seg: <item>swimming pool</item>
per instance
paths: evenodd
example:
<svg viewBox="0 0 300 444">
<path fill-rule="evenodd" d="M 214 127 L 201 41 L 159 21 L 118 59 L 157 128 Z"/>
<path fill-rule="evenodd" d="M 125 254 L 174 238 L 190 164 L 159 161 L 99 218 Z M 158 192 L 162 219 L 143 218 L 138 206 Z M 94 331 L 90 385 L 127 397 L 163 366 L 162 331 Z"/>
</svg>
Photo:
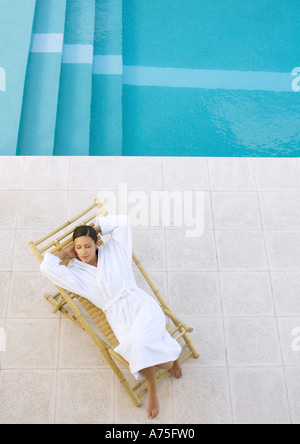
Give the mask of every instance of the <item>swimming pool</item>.
<svg viewBox="0 0 300 444">
<path fill-rule="evenodd" d="M 29 0 L 30 8 L 25 10 L 21 0 L 10 0 L 2 10 L 1 34 L 18 20 L 18 14 L 23 14 L 23 36 L 15 50 L 15 58 L 2 51 L 0 66 L 6 74 L 6 87 L 0 88 L 1 146 L 1 155 L 74 155 L 179 156 L 300 157 L 300 67 L 299 9 L 297 0 L 210 1 L 191 0 Z M 14 77 L 16 71 L 20 72 L 16 89 Z"/>
</svg>

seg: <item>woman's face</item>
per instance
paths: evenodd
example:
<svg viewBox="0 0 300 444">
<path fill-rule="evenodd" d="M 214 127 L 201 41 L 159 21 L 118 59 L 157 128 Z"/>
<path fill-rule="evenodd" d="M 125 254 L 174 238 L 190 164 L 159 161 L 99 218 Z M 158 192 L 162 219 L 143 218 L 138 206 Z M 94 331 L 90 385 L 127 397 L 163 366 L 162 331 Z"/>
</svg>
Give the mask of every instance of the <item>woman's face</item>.
<svg viewBox="0 0 300 444">
<path fill-rule="evenodd" d="M 74 244 L 76 253 L 81 261 L 87 263 L 93 263 L 98 260 L 97 259 L 96 252 L 98 245 L 98 241 L 96 245 L 94 241 L 94 240 L 88 236 L 83 236 L 75 239 Z"/>
</svg>

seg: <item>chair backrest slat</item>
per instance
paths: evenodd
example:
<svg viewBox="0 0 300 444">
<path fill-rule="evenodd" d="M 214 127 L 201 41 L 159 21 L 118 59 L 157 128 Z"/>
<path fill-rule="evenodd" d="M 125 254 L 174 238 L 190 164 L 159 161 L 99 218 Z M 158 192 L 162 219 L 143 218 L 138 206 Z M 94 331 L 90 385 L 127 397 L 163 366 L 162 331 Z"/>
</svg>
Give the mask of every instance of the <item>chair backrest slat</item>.
<svg viewBox="0 0 300 444">
<path fill-rule="evenodd" d="M 65 247 L 69 244 L 68 243 L 72 242 L 72 236 L 63 243 L 60 243 L 63 239 L 73 233 L 75 229 L 76 228 L 82 225 L 88 225 L 90 221 L 94 219 L 97 215 L 97 212 L 86 219 L 82 221 L 78 224 L 74 226 L 69 230 L 65 232 L 52 241 L 47 245 L 39 249 L 42 253 L 46 251 L 53 246 L 56 247 L 53 251 L 55 252 L 60 251 L 58 250 Z M 53 236 L 51 236 L 50 235 L 46 238 L 44 238 L 44 241 L 48 239 Z M 89 225 L 93 227 L 96 225 L 93 223 Z M 41 242 L 39 241 L 35 244 L 37 245 Z M 67 226 L 71 223 L 70 221 Z"/>
<path fill-rule="evenodd" d="M 75 222 L 93 209 L 98 206 L 97 202 L 95 202 L 95 203 L 85 210 L 78 215 L 73 218 L 54 230 L 50 233 L 39 240 L 35 242 L 35 245 L 38 245 L 55 235 L 57 233 L 63 230 Z M 72 232 L 72 230 L 68 233 Z M 99 212 L 98 210 L 97 215 Z M 95 216 L 91 217 L 94 218 Z"/>
</svg>

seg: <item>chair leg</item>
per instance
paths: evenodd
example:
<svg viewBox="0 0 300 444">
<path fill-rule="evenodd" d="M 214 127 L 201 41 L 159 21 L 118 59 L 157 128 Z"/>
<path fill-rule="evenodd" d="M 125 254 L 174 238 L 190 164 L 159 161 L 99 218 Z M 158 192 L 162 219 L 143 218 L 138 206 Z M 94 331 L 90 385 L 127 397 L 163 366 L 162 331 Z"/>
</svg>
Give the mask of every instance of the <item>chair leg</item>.
<svg viewBox="0 0 300 444">
<path fill-rule="evenodd" d="M 189 337 L 187 333 L 185 333 L 182 337 L 186 343 L 188 347 L 191 351 L 193 356 L 195 359 L 199 357 L 199 354 L 190 338 Z"/>
<path fill-rule="evenodd" d="M 123 374 L 112 358 L 107 350 L 102 350 L 101 352 L 107 361 L 113 371 L 116 375 L 119 380 L 119 381 L 125 389 L 132 400 L 137 407 L 139 407 L 142 403 L 141 401 L 133 390 Z"/>
</svg>

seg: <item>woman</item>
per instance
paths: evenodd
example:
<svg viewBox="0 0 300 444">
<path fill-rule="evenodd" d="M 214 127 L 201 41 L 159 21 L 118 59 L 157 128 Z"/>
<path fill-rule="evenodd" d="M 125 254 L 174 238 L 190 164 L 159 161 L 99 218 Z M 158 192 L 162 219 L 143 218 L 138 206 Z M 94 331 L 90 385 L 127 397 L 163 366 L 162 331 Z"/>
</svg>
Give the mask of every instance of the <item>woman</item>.
<svg viewBox="0 0 300 444">
<path fill-rule="evenodd" d="M 156 417 L 159 413 L 159 403 L 156 384 L 156 367 L 168 370 L 172 376 L 178 378 L 182 377 L 182 370 L 178 358 L 182 347 L 166 332 L 166 320 L 164 314 L 159 305 L 151 296 L 137 286 L 132 269 L 132 233 L 128 217 L 123 215 L 117 216 L 110 215 L 105 217 L 97 217 L 98 226 L 94 228 L 87 226 L 80 226 L 74 230 L 72 246 L 55 254 L 46 253 L 40 269 L 52 282 L 59 286 L 86 298 L 105 312 L 108 321 L 119 343 L 115 350 L 129 362 L 131 372 L 137 379 L 146 378 L 148 386 L 148 403 L 147 412 L 150 419 Z M 100 249 L 97 236 L 98 232 L 102 235 L 111 234 L 111 238 Z M 59 264 L 67 256 L 73 258 L 67 266 Z"/>
</svg>

